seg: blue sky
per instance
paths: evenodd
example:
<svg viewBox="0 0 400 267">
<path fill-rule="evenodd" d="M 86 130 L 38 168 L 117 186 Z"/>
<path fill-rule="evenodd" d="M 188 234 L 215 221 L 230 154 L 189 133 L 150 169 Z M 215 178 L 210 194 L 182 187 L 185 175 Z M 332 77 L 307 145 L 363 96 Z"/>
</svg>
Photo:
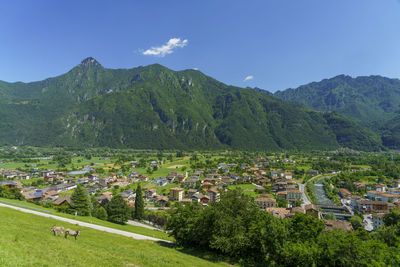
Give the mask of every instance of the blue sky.
<svg viewBox="0 0 400 267">
<path fill-rule="evenodd" d="M 188 0 L 104 1 L 26 1 L 1 1 L 0 30 L 0 81 L 35 81 L 65 73 L 86 57 L 93 56 L 104 66 L 110 68 L 128 68 L 155 63 L 159 63 L 174 70 L 195 68 L 225 83 L 243 87 L 255 86 L 272 91 L 280 90 L 343 74 L 354 76 L 377 74 L 394 78 L 400 77 L 400 0 L 254 0 L 240 1 L 211 0 L 193 1 Z"/>
</svg>

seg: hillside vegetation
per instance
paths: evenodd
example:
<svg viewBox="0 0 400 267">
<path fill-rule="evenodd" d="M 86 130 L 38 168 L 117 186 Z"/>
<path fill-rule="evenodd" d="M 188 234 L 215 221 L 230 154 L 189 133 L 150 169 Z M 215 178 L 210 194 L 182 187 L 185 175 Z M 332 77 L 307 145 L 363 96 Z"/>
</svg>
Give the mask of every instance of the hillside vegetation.
<svg viewBox="0 0 400 267">
<path fill-rule="evenodd" d="M 374 131 L 382 137 L 382 144 L 387 147 L 392 148 L 399 148 L 400 127 L 398 114 L 400 113 L 400 80 L 396 79 L 391 79 L 379 76 L 370 76 L 353 78 L 349 76 L 341 75 L 330 79 L 325 79 L 319 82 L 315 82 L 292 89 L 276 92 L 274 95 L 284 100 L 295 102 L 316 110 L 327 112 L 335 112 L 345 116 Z"/>
<path fill-rule="evenodd" d="M 54 236 L 50 230 L 52 225 L 62 226 L 76 230 L 78 226 L 34 215 L 24 213 L 7 208 L 0 207 L 0 250 L 0 266 L 227 266 L 223 263 L 216 263 L 186 254 L 175 249 L 166 247 L 149 241 L 140 241 L 125 237 L 81 227 L 82 232 L 77 241 L 71 238 L 67 240 L 60 236 Z"/>
<path fill-rule="evenodd" d="M 358 125 L 336 114 L 334 123 L 323 114 L 281 100 L 258 90 L 228 86 L 195 70 L 173 71 L 157 64 L 130 69 L 106 69 L 93 58 L 88 58 L 64 75 L 32 83 L 0 83 L 0 145 L 17 145 L 95 147 L 172 149 L 216 149 L 279 150 L 283 149 L 292 150 L 333 149 L 342 146 L 366 150 L 377 150 L 381 148 L 380 140 L 368 131 L 357 130 Z M 346 124 L 346 131 L 338 132 L 340 124 Z M 365 144 L 358 140 L 368 140 Z"/>
</svg>

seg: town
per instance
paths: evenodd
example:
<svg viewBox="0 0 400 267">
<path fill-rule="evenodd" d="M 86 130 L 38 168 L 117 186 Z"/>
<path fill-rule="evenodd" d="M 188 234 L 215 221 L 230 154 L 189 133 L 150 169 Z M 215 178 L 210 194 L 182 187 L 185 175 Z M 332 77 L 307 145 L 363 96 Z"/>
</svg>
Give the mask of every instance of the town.
<svg viewBox="0 0 400 267">
<path fill-rule="evenodd" d="M 140 184 L 143 190 L 144 207 L 147 211 L 147 219 L 154 217 L 153 211 L 161 211 L 164 216 L 169 217 L 167 210 L 177 204 L 182 205 L 195 202 L 203 206 L 220 201 L 221 194 L 229 190 L 240 189 L 242 193 L 252 198 L 258 207 L 278 218 L 291 218 L 298 212 L 324 220 L 327 229 L 337 228 L 348 231 L 362 227 L 369 231 L 374 231 L 384 224 L 383 217 L 392 209 L 400 209 L 400 180 L 398 174 L 393 167 L 400 157 L 389 153 L 371 154 L 345 150 L 307 154 L 303 153 L 275 153 L 207 152 L 181 152 L 139 151 L 119 150 L 103 152 L 99 149 L 84 152 L 63 150 L 56 151 L 34 148 L 22 148 L 12 147 L 2 149 L 0 155 L 0 196 L 5 200 L 4 188 L 17 189 L 21 195 L 23 200 L 64 212 L 75 213 L 70 196 L 79 184 L 104 207 L 115 195 L 120 195 L 129 207 L 135 208 L 136 188 Z M 161 228 L 165 226 L 167 220 L 162 220 Z"/>
</svg>

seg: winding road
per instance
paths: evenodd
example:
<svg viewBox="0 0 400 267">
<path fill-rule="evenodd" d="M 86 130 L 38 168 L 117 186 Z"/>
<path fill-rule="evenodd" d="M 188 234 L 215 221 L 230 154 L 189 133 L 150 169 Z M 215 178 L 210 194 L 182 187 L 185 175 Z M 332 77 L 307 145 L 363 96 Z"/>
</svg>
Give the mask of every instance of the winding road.
<svg viewBox="0 0 400 267">
<path fill-rule="evenodd" d="M 97 230 L 115 234 L 119 235 L 133 238 L 139 240 L 145 240 L 156 241 L 160 242 L 173 243 L 170 241 L 164 240 L 134 233 L 103 226 L 98 225 L 84 222 L 78 220 L 70 219 L 46 213 L 33 210 L 27 209 L 6 204 L 0 203 L 0 207 L 5 207 L 9 208 L 23 212 L 33 214 L 40 216 L 51 218 L 61 221 L 67 222 L 72 224 L 76 224 L 81 226 L 91 228 Z"/>
<path fill-rule="evenodd" d="M 305 192 L 305 184 L 304 184 L 294 181 L 299 187 L 299 189 L 302 193 L 302 202 L 301 207 L 303 208 L 307 205 L 312 204 L 311 200 L 310 200 Z M 311 179 L 306 182 L 306 183 L 311 181 L 318 177 L 320 177 L 323 175 L 318 175 L 311 178 Z"/>
</svg>

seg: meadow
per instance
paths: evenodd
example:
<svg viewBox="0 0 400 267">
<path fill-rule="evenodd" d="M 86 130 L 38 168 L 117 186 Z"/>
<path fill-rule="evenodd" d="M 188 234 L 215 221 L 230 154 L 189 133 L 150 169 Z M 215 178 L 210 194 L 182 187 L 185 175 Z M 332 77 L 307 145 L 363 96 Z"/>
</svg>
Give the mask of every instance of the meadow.
<svg viewBox="0 0 400 267">
<path fill-rule="evenodd" d="M 76 241 L 72 238 L 66 239 L 60 236 L 54 236 L 50 230 L 52 225 L 64 226 L 65 228 L 78 229 L 78 226 L 62 222 L 52 219 L 24 213 L 7 208 L 0 207 L 0 253 L 0 266 L 124 266 L 227 266 L 226 263 L 218 261 L 213 258 L 207 259 L 200 258 L 163 244 L 149 241 L 141 241 L 95 230 L 89 228 L 79 227 L 81 234 Z"/>
<path fill-rule="evenodd" d="M 53 215 L 76 220 L 112 228 L 125 231 L 144 235 L 161 239 L 166 240 L 173 241 L 173 238 L 163 231 L 153 230 L 141 227 L 130 225 L 121 225 L 98 219 L 94 217 L 88 216 L 75 216 L 70 214 L 58 212 L 53 209 L 47 208 L 40 206 L 24 201 L 14 200 L 10 199 L 0 198 L 0 201 L 17 206 L 30 209 L 42 211 L 51 213 Z"/>
</svg>

